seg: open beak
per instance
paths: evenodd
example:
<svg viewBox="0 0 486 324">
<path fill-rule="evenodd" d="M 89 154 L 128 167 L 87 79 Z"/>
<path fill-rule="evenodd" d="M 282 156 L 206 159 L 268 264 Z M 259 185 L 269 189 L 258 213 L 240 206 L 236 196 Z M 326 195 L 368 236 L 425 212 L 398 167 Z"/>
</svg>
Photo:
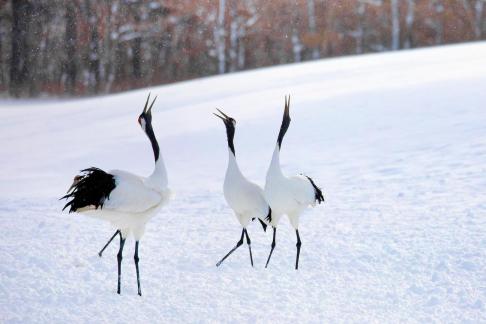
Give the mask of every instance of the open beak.
<svg viewBox="0 0 486 324">
<path fill-rule="evenodd" d="M 157 98 L 157 97 L 156 95 L 150 106 L 147 110 L 147 107 L 149 102 L 150 96 L 150 92 L 148 96 L 147 99 L 147 100 L 145 104 L 143 112 L 147 114 L 150 114 L 151 112 L 151 110 Z"/>
<path fill-rule="evenodd" d="M 212 113 L 216 116 L 223 120 L 223 122 L 227 122 L 225 121 L 231 117 L 228 116 L 220 110 L 221 109 L 216 108 L 221 115 L 216 114 L 218 113 Z"/>
<path fill-rule="evenodd" d="M 146 113 L 147 107 L 150 97 L 150 91 L 146 101 L 143 111 L 143 113 Z"/>
</svg>

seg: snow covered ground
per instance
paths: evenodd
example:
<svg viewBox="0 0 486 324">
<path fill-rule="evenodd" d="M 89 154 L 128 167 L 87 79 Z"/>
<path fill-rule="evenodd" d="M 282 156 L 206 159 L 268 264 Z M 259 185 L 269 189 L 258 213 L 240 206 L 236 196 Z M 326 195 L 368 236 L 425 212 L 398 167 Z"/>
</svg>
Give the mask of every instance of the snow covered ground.
<svg viewBox="0 0 486 324">
<path fill-rule="evenodd" d="M 97 98 L 78 100 L 23 101 L 0 101 L 0 319 L 1 323 L 52 322 L 288 322 L 486 322 L 486 42 L 437 48 L 336 59 L 264 69 Z M 127 241 L 122 271 L 122 296 L 116 295 L 116 264 L 117 242 L 109 247 L 101 259 L 96 254 L 113 232 L 109 225 L 90 218 L 60 212 L 64 202 L 56 200 L 64 194 L 78 170 L 91 166 L 149 174 L 153 164 L 151 148 L 136 121 L 149 90 L 160 96 L 154 110 L 154 125 L 168 169 L 171 187 L 177 194 L 172 203 L 150 222 L 139 249 L 143 297 L 137 296 L 132 240 Z M 294 271 L 295 236 L 285 219 L 277 232 L 277 246 L 268 269 L 263 269 L 271 241 L 271 232 L 263 233 L 257 222 L 249 228 L 256 267 L 251 269 L 246 246 L 239 249 L 218 269 L 214 264 L 237 242 L 241 229 L 222 197 L 222 183 L 227 160 L 225 132 L 221 121 L 211 114 L 217 106 L 238 120 L 234 145 L 241 168 L 248 177 L 263 185 L 281 119 L 285 94 L 291 94 L 292 123 L 283 145 L 282 160 L 286 174 L 306 172 L 324 189 L 326 204 L 308 211 L 301 220 L 302 251 L 299 271 Z"/>
</svg>

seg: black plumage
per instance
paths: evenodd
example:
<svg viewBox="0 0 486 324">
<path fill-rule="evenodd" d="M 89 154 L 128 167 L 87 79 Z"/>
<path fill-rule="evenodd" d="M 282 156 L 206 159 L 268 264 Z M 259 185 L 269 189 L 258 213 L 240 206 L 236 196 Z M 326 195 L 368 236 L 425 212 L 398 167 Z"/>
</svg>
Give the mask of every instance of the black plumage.
<svg viewBox="0 0 486 324">
<path fill-rule="evenodd" d="M 314 183 L 313 179 L 307 176 L 306 176 L 314 188 L 315 194 L 315 201 L 319 203 L 324 202 L 324 201 L 323 192 L 322 194 L 321 188 L 317 187 L 318 186 Z"/>
<path fill-rule="evenodd" d="M 70 206 L 69 213 L 78 211 L 78 209 L 94 205 L 95 209 L 102 208 L 105 200 L 109 198 L 111 192 L 116 186 L 114 176 L 98 168 L 92 167 L 87 169 L 81 170 L 82 174 L 76 177 L 72 186 L 66 195 L 60 199 L 69 199 L 63 210 Z"/>
<path fill-rule="evenodd" d="M 269 206 L 269 210 L 267 215 L 265 219 L 266 220 L 270 223 L 272 222 L 272 210 Z"/>
<path fill-rule="evenodd" d="M 288 101 L 286 96 L 285 98 L 285 108 L 280 130 L 278 136 L 277 142 L 280 150 L 280 148 L 284 137 L 289 127 L 291 120 L 289 113 L 290 97 L 289 95 L 288 99 Z"/>
</svg>

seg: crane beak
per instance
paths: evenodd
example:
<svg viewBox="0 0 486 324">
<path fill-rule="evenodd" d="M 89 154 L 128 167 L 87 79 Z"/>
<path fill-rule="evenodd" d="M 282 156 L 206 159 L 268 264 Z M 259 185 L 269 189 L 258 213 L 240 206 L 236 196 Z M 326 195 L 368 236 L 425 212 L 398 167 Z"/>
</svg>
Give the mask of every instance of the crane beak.
<svg viewBox="0 0 486 324">
<path fill-rule="evenodd" d="M 216 108 L 221 115 L 222 115 L 227 119 L 231 118 L 223 112 L 218 108 Z"/>
<path fill-rule="evenodd" d="M 220 110 L 221 109 L 216 108 L 221 115 L 216 114 L 218 113 L 212 113 L 216 116 L 223 120 L 223 122 L 226 122 L 230 117 L 228 116 Z"/>
<path fill-rule="evenodd" d="M 143 111 L 143 113 L 146 113 L 147 107 L 150 97 L 151 93 L 149 92 L 145 105 Z"/>
<path fill-rule="evenodd" d="M 154 104 L 157 98 L 157 95 L 156 95 L 150 106 L 147 111 L 148 114 L 151 114 L 151 111 Z"/>
<path fill-rule="evenodd" d="M 213 113 L 215 116 L 223 120 L 224 122 L 225 120 L 225 118 L 215 113 Z"/>
<path fill-rule="evenodd" d="M 143 111 L 143 113 L 147 114 L 151 114 L 151 110 L 157 98 L 157 96 L 156 95 L 150 106 L 147 110 L 147 108 L 150 98 L 150 94 L 151 96 L 150 92 L 149 94 L 146 101 Z"/>
</svg>

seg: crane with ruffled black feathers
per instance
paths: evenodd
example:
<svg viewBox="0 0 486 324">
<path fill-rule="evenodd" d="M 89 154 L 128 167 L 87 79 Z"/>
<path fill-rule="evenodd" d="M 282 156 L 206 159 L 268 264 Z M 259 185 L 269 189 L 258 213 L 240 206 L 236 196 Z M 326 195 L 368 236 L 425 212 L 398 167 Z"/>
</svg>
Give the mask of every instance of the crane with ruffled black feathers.
<svg viewBox="0 0 486 324">
<path fill-rule="evenodd" d="M 138 123 L 149 139 L 152 147 L 155 161 L 155 166 L 151 176 L 143 177 L 121 170 L 114 170 L 107 172 L 93 167 L 82 170 L 80 175 L 76 176 L 67 194 L 61 198 L 69 200 L 62 210 L 69 208 L 69 213 L 74 212 L 87 215 L 110 222 L 118 230 L 99 253 L 100 257 L 105 249 L 118 234 L 121 239 L 117 256 L 118 272 L 117 294 L 121 292 L 121 266 L 123 250 L 127 236 L 132 235 L 135 240 L 135 247 L 134 260 L 136 269 L 138 293 L 141 297 L 138 248 L 140 240 L 144 233 L 147 222 L 169 201 L 171 194 L 168 185 L 167 172 L 152 125 L 152 110 L 156 97 L 149 106 L 150 94 L 149 94 L 143 110 L 138 119 Z"/>
</svg>

